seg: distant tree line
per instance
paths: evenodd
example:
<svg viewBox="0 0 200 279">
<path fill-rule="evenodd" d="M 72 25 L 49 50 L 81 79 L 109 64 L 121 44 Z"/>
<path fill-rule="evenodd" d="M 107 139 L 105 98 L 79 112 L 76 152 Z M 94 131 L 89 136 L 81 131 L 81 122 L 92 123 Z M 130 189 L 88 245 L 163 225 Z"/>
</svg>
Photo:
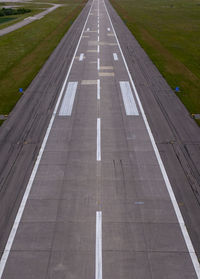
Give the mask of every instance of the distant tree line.
<svg viewBox="0 0 200 279">
<path fill-rule="evenodd" d="M 4 8 L 0 9 L 0 17 L 5 16 L 14 15 L 28 13 L 32 11 L 30 9 L 20 8 L 16 9 L 8 8 Z"/>
</svg>

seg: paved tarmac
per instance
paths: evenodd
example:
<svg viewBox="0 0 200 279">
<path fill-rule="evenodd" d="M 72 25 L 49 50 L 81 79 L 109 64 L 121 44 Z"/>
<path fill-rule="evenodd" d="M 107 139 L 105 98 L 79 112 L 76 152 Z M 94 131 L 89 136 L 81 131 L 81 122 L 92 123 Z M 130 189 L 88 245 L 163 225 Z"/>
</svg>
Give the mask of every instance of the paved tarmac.
<svg viewBox="0 0 200 279">
<path fill-rule="evenodd" d="M 98 279 L 107 278 L 200 278 L 199 265 L 171 186 L 145 115 L 146 113 L 159 148 L 158 135 L 162 138 L 165 131 L 165 140 L 171 141 L 173 137 L 167 138 L 165 119 L 149 92 L 147 75 L 136 81 L 135 77 L 140 71 L 135 72 L 132 79 L 111 22 L 109 12 L 116 27 L 118 22 L 122 29 L 116 28 L 125 57 L 129 54 L 124 49 L 128 42 L 136 44 L 132 51 L 141 53 L 141 60 L 146 56 L 132 38 L 126 41 L 120 38 L 130 35 L 107 2 L 96 0 L 87 4 L 82 13 L 18 104 L 0 131 L 2 145 L 1 176 L 1 221 L 0 226 L 4 232 L 1 236 L 1 244 L 2 256 L 0 266 L 0 278 L 94 278 Z M 160 85 L 164 81 L 148 59 L 149 64 L 144 64 Z M 193 204 L 190 209 L 195 211 L 195 196 L 188 191 L 187 204 Z M 171 169 L 178 173 L 181 180 L 180 166 L 174 160 Z M 189 129 L 197 131 L 192 119 L 188 117 Z M 69 67 L 70 57 L 74 44 L 78 46 Z M 80 35 L 80 21 L 85 23 L 78 45 L 76 40 Z M 23 193 L 24 195 L 12 228 L 12 223 Z M 199 229 L 193 216 L 194 225 L 188 226 L 190 230 Z M 6 236 L 9 230 L 8 221 L 12 229 L 6 246 Z M 13 119 L 14 115 L 21 119 L 17 127 Z M 164 160 L 167 170 L 170 164 Z M 155 129 L 158 122 L 161 129 Z M 169 177 L 172 182 L 176 175 Z M 22 107 L 26 108 L 22 117 Z M 35 162 L 32 172 L 30 166 Z M 153 125 L 150 119 L 156 119 Z M 187 185 L 187 180 L 183 180 L 183 184 Z M 136 67 L 141 64 L 131 63 Z M 139 90 L 137 94 L 134 83 Z M 176 184 L 172 187 L 177 190 Z M 66 44 L 71 40 L 71 45 Z M 40 151 L 36 160 L 39 147 Z"/>
<path fill-rule="evenodd" d="M 17 23 L 0 30 L 0 36 L 2 36 L 9 33 L 14 31 L 30 23 L 31 23 L 36 20 L 39 20 L 49 13 L 53 11 L 59 7 L 63 5 L 59 4 L 56 4 L 48 3 L 53 6 L 49 8 L 44 11 L 33 16 L 30 16 L 21 21 Z"/>
</svg>

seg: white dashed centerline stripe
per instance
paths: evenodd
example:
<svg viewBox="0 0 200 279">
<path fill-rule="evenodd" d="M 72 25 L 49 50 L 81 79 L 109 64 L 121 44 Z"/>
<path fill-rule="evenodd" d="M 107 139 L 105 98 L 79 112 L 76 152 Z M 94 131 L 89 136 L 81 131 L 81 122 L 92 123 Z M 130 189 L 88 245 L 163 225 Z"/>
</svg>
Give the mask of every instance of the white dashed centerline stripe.
<svg viewBox="0 0 200 279">
<path fill-rule="evenodd" d="M 170 182 L 168 177 L 163 163 L 154 138 L 150 127 L 146 116 L 136 88 L 129 70 L 124 56 L 118 39 L 114 28 L 111 19 L 104 1 L 103 1 L 106 11 L 116 39 L 120 52 L 126 68 L 131 84 L 133 88 L 142 116 L 147 130 L 154 150 L 161 172 L 173 206 L 175 212 L 185 241 L 189 253 L 198 279 L 200 279 L 200 267 L 194 248 L 189 235 L 186 227 L 180 210 L 175 196 Z"/>
<path fill-rule="evenodd" d="M 102 213 L 101 211 L 97 211 L 96 214 L 96 251 L 95 268 L 95 279 L 102 279 Z"/>
<path fill-rule="evenodd" d="M 100 48 L 98 44 L 97 49 L 98 54 L 100 52 Z"/>
<path fill-rule="evenodd" d="M 113 57 L 115 61 L 118 61 L 118 57 L 116 53 L 113 53 Z"/>
<path fill-rule="evenodd" d="M 82 61 L 84 57 L 84 55 L 85 54 L 81 53 L 79 59 L 79 61 Z"/>
<path fill-rule="evenodd" d="M 100 100 L 100 81 L 98 78 L 97 83 L 97 100 Z"/>
<path fill-rule="evenodd" d="M 61 107 L 59 112 L 59 116 L 70 116 L 72 112 L 74 101 L 76 93 L 78 82 L 69 82 L 67 87 L 65 95 L 63 99 Z"/>
<path fill-rule="evenodd" d="M 97 69 L 99 72 L 100 68 L 100 58 L 97 58 Z"/>
<path fill-rule="evenodd" d="M 97 118 L 97 150 L 96 157 L 97 161 L 101 161 L 101 119 L 99 118 Z"/>
<path fill-rule="evenodd" d="M 99 37 L 98 35 L 97 41 L 99 41 Z"/>
<path fill-rule="evenodd" d="M 120 87 L 124 104 L 125 107 L 126 115 L 131 115 L 138 116 L 139 114 L 136 105 L 133 95 L 130 85 L 128 81 L 121 81 L 120 83 Z"/>
<path fill-rule="evenodd" d="M 64 92 L 65 87 L 72 67 L 78 49 L 80 44 L 81 39 L 90 15 L 91 10 L 94 4 L 94 0 L 89 11 L 84 25 L 80 36 L 70 65 L 65 79 L 62 86 L 59 96 L 52 115 L 47 129 L 44 138 L 39 152 L 35 163 L 29 180 L 22 199 L 13 225 L 11 230 L 4 250 L 0 261 L 0 279 L 1 279 L 8 259 L 15 237 L 17 231 L 24 211 L 25 206 L 29 196 L 38 168 L 45 148 L 51 129 L 54 122 L 59 105 Z"/>
</svg>

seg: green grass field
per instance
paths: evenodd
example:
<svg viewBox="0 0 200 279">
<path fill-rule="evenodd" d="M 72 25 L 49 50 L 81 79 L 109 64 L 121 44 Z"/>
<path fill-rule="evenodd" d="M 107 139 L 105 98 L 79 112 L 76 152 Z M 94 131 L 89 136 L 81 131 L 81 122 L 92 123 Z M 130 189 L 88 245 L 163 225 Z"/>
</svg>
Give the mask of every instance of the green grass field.
<svg viewBox="0 0 200 279">
<path fill-rule="evenodd" d="M 4 3 L 3 7 L 4 6 L 16 6 L 16 8 L 26 8 L 31 10 L 31 12 L 29 13 L 14 15 L 4 17 L 0 17 L 0 29 L 2 29 L 14 24 L 30 16 L 34 16 L 34 15 L 39 13 L 48 8 L 52 6 L 51 5 L 44 2 L 45 1 L 43 0 L 43 2 L 36 2 L 32 1 L 27 3 L 21 3 L 15 2 L 17 3 L 8 2 Z M 9 20 L 5 20 L 4 22 L 4 18 L 6 18 Z M 48 2 L 52 2 L 52 0 L 51 1 Z M 1 5 L 0 8 L 1 10 Z"/>
<path fill-rule="evenodd" d="M 16 19 L 16 17 L 4 17 L 0 18 L 0 24 L 2 24 Z"/>
<path fill-rule="evenodd" d="M 73 1 L 69 0 L 61 1 L 65 5 L 57 9 L 40 20 L 32 23 L 22 28 L 1 37 L 0 42 L 0 98 L 0 114 L 8 114 L 12 109 L 21 96 L 18 90 L 21 86 L 25 90 L 41 68 L 70 26 L 85 4 L 85 0 L 77 0 Z"/>
<path fill-rule="evenodd" d="M 142 0 L 138 1 L 134 0 L 111 0 L 112 4 L 136 38 L 173 89 L 177 86 L 179 86 L 181 91 L 178 95 L 191 114 L 196 113 L 200 113 L 200 4 L 199 0 Z"/>
</svg>

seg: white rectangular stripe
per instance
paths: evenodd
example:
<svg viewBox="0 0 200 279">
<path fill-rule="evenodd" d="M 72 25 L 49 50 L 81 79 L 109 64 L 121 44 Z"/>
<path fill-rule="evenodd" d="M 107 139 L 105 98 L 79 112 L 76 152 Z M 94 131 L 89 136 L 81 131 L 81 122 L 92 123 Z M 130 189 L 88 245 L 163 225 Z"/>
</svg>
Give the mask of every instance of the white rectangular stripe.
<svg viewBox="0 0 200 279">
<path fill-rule="evenodd" d="M 100 81 L 98 78 L 97 83 L 97 100 L 100 100 Z"/>
<path fill-rule="evenodd" d="M 100 68 L 100 60 L 101 59 L 97 58 L 97 69 L 99 72 Z"/>
<path fill-rule="evenodd" d="M 107 31 L 110 31 L 110 28 L 107 28 Z"/>
<path fill-rule="evenodd" d="M 101 211 L 97 211 L 96 214 L 96 251 L 95 268 L 95 279 L 102 279 L 102 213 Z"/>
<path fill-rule="evenodd" d="M 96 157 L 97 161 L 101 161 L 101 119 L 99 118 L 97 118 L 97 152 Z"/>
<path fill-rule="evenodd" d="M 121 91 L 125 108 L 126 112 L 126 115 L 139 115 L 136 105 L 133 95 L 130 85 L 128 81 L 121 81 L 120 84 Z"/>
<path fill-rule="evenodd" d="M 113 53 L 113 57 L 115 61 L 118 61 L 118 57 L 116 53 Z"/>
<path fill-rule="evenodd" d="M 82 61 L 84 57 L 84 55 L 85 54 L 81 53 L 79 59 L 79 61 Z"/>
<path fill-rule="evenodd" d="M 63 99 L 61 107 L 59 112 L 59 116 L 69 116 L 71 115 L 74 101 L 77 88 L 78 82 L 69 82 L 67 88 L 65 95 Z"/>
</svg>

